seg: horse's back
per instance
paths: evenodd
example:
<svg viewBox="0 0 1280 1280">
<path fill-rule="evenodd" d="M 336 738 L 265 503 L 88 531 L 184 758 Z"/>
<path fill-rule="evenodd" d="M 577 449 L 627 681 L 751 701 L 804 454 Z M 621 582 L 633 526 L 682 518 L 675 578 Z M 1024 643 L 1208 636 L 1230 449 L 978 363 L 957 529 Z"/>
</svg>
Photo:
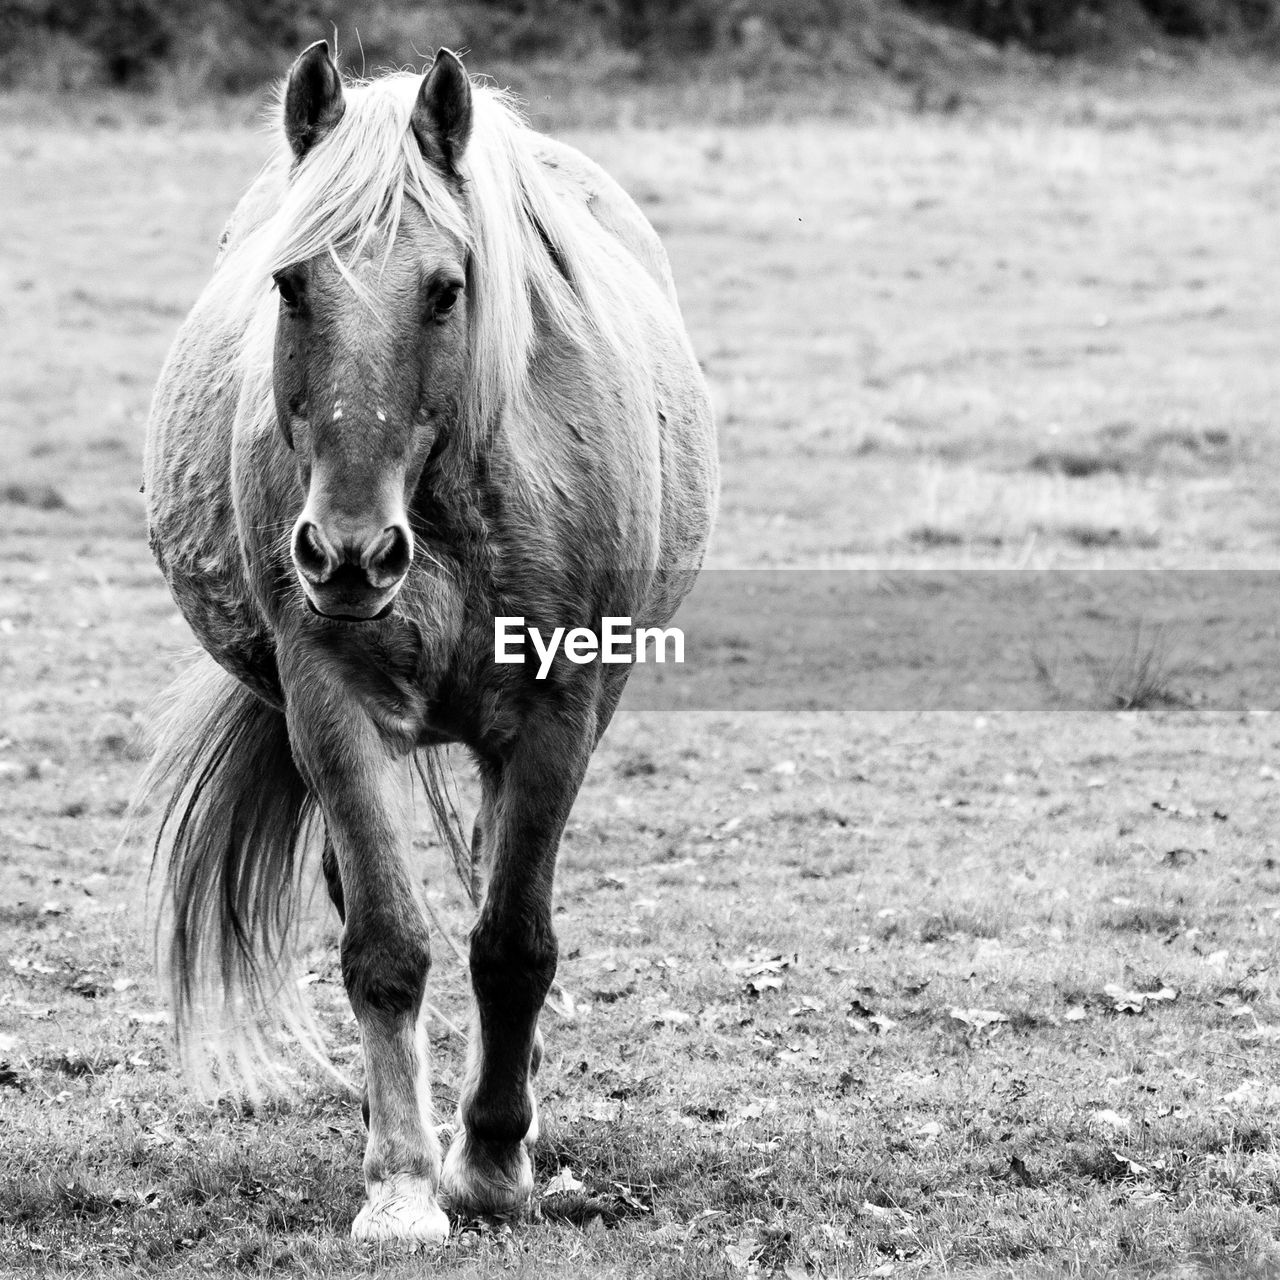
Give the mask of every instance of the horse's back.
<svg viewBox="0 0 1280 1280">
<path fill-rule="evenodd" d="M 676 305 L 676 290 L 667 255 L 658 236 L 632 197 L 599 165 L 570 144 L 542 135 L 536 135 L 535 155 L 552 184 L 564 197 L 581 201 L 599 225 L 634 257 L 659 286 L 672 304 Z"/>
<path fill-rule="evenodd" d="M 536 134 L 535 153 L 552 186 L 565 199 L 582 203 L 603 233 L 614 242 L 656 287 L 664 301 L 655 305 L 639 300 L 647 290 L 638 287 L 633 293 L 637 309 L 630 326 L 648 351 L 657 411 L 655 453 L 659 497 L 652 513 L 657 522 L 654 532 L 657 567 L 675 573 L 649 602 L 653 620 L 668 618 L 691 581 L 687 572 L 700 566 L 715 515 L 718 480 L 713 422 L 705 381 L 690 348 L 667 254 L 659 237 L 633 198 L 597 163 L 566 142 Z"/>
</svg>

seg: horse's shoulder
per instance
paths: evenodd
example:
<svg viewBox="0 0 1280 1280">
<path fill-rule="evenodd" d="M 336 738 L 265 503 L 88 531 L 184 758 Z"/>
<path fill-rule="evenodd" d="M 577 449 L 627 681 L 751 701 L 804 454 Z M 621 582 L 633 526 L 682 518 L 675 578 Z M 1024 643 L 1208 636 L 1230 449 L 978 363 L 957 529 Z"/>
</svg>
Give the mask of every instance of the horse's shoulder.
<svg viewBox="0 0 1280 1280">
<path fill-rule="evenodd" d="M 637 204 L 618 182 L 597 163 L 568 143 L 542 135 L 536 135 L 535 155 L 543 171 L 563 197 L 581 201 L 604 230 L 627 249 L 653 278 L 668 297 L 675 299 L 674 281 L 667 256 L 658 236 Z"/>
</svg>

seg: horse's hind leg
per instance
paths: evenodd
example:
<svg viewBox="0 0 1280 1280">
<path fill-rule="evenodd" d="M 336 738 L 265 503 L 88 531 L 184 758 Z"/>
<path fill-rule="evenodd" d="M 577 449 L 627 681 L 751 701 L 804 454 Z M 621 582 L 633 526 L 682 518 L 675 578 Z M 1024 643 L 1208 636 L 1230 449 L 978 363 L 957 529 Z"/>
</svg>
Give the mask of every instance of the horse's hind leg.
<svg viewBox="0 0 1280 1280">
<path fill-rule="evenodd" d="M 458 1213 L 503 1214 L 523 1209 L 533 1192 L 533 1175 L 527 1148 L 537 1137 L 537 1112 L 530 1081 L 541 1055 L 536 1022 L 556 969 L 557 951 L 551 916 L 554 862 L 561 834 L 585 771 L 593 736 L 559 724 L 528 731 L 505 762 L 490 765 L 486 787 L 495 789 L 498 803 L 486 806 L 493 818 L 484 832 L 489 885 L 471 938 L 469 963 L 477 1007 L 467 1073 L 459 1101 L 459 1129 L 450 1146 L 441 1177 L 441 1198 Z"/>
<path fill-rule="evenodd" d="M 339 888 L 344 918 L 341 952 L 343 977 L 360 1030 L 366 1063 L 368 1135 L 364 1163 L 367 1198 L 351 1229 L 355 1239 L 441 1242 L 448 1236 L 448 1222 L 437 1200 L 441 1148 L 432 1126 L 427 1040 L 422 1005 L 431 958 L 420 881 L 410 866 L 410 771 L 407 759 L 393 757 L 382 738 L 357 709 L 328 703 L 314 685 L 289 700 L 290 733 L 295 753 L 322 808 L 332 855 L 325 858 L 330 888 Z"/>
</svg>

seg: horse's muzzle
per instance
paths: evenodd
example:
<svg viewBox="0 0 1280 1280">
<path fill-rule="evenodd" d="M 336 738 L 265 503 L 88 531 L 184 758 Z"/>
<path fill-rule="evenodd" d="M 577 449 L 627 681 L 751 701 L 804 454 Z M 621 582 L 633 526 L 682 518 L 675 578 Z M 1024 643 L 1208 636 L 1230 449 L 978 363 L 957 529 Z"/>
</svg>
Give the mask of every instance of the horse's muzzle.
<svg viewBox="0 0 1280 1280">
<path fill-rule="evenodd" d="M 322 523 L 304 516 L 295 525 L 291 548 L 294 565 L 310 607 L 321 616 L 344 621 L 371 621 L 388 613 L 412 562 L 414 550 L 412 534 L 406 523 L 393 522 L 368 535 L 352 527 L 325 528 Z"/>
</svg>

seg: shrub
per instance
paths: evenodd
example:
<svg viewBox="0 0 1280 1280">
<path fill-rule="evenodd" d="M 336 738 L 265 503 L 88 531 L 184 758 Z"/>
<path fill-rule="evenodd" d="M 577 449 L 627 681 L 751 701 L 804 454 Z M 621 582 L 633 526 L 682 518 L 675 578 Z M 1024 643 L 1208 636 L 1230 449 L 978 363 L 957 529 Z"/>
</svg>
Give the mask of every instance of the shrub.
<svg viewBox="0 0 1280 1280">
<path fill-rule="evenodd" d="M 444 43 L 472 46 L 494 59 L 571 56 L 612 48 L 652 68 L 671 59 L 702 59 L 738 46 L 749 36 L 820 59 L 847 36 L 872 46 L 909 11 L 1000 44 L 1015 43 L 1050 53 L 1105 49 L 1162 39 L 1275 38 L 1280 31 L 1280 0 L 440 0 L 425 5 L 408 0 L 110 0 L 0 0 L 0 86 L 24 82 L 56 90 L 92 82 L 143 87 L 162 69 L 222 89 L 246 89 L 276 75 L 301 46 L 336 29 L 350 63 L 374 70 Z"/>
</svg>

